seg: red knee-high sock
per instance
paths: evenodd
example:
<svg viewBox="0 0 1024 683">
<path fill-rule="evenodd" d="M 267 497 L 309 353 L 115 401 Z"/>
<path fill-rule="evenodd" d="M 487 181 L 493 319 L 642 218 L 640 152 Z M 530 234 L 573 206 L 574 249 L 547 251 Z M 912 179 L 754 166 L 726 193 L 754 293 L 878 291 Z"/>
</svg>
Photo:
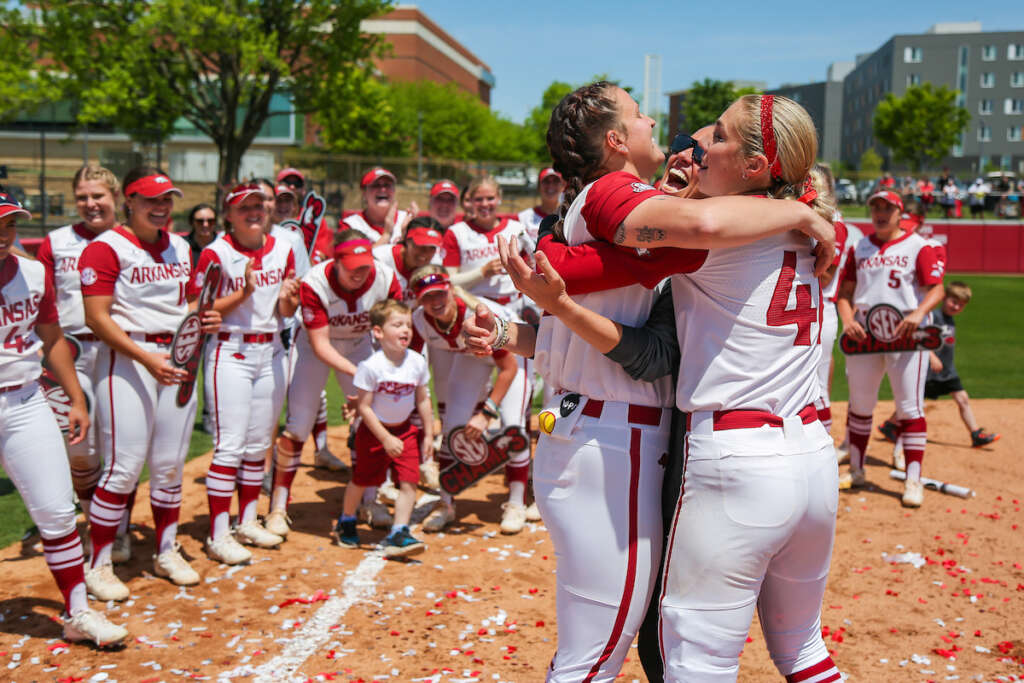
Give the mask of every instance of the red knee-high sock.
<svg viewBox="0 0 1024 683">
<path fill-rule="evenodd" d="M 216 539 L 228 530 L 231 500 L 234 493 L 236 480 L 237 468 L 225 465 L 212 463 L 206 477 L 206 482 L 210 515 L 210 537 Z"/>
<path fill-rule="evenodd" d="M 525 484 L 529 478 L 530 462 L 528 458 L 525 462 L 519 463 L 508 462 L 505 467 L 506 480 L 508 483 L 515 482 L 520 482 Z"/>
<path fill-rule="evenodd" d="M 294 439 L 281 435 L 277 441 L 277 449 L 275 463 L 271 506 L 271 510 L 281 510 L 286 509 L 289 493 L 299 462 L 302 447 L 302 443 Z"/>
<path fill-rule="evenodd" d="M 263 463 L 263 457 L 255 460 L 243 460 L 237 476 L 238 482 L 239 524 L 256 519 L 256 506 L 262 486 L 262 480 L 264 468 Z"/>
<path fill-rule="evenodd" d="M 905 419 L 901 420 L 902 439 L 904 454 L 908 470 L 911 464 L 915 462 L 920 465 L 923 460 L 926 442 L 927 425 L 924 416 L 919 418 Z"/>
<path fill-rule="evenodd" d="M 83 549 L 77 530 L 73 530 L 67 534 L 58 538 L 42 540 L 46 562 L 64 598 L 67 613 L 72 614 L 87 606 L 87 600 L 84 588 L 84 566 Z M 78 587 L 83 587 L 78 591 L 74 591 Z M 73 596 L 73 592 L 79 593 Z"/>
<path fill-rule="evenodd" d="M 851 466 L 863 468 L 867 446 L 870 436 L 872 424 L 872 415 L 859 415 L 849 411 L 847 419 L 847 425 L 849 433 L 850 459 Z"/>
<path fill-rule="evenodd" d="M 786 676 L 787 683 L 827 683 L 841 680 L 841 674 L 831 658 L 827 656 L 826 658 L 813 665 L 792 673 Z"/>
<path fill-rule="evenodd" d="M 125 511 L 129 494 L 114 493 L 106 490 L 102 486 L 95 489 L 90 508 L 90 533 L 92 549 L 91 568 L 109 563 L 109 549 L 114 540 L 122 517 Z"/>
<path fill-rule="evenodd" d="M 158 555 L 174 548 L 182 498 L 182 490 L 180 485 L 174 487 L 157 489 L 151 489 L 150 500 L 155 529 Z"/>
</svg>

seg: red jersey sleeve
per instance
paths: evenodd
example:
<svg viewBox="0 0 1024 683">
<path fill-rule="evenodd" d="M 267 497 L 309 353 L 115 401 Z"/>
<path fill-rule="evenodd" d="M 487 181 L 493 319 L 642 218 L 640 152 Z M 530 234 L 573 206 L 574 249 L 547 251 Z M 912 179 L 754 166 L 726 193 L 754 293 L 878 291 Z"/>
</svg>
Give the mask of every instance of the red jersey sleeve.
<svg viewBox="0 0 1024 683">
<path fill-rule="evenodd" d="M 586 222 L 587 228 L 593 236 L 611 242 L 616 231 L 625 218 L 642 202 L 652 197 L 666 195 L 629 173 L 622 171 L 607 174 L 594 183 L 588 191 L 585 203 L 581 211 L 581 216 Z"/>
<path fill-rule="evenodd" d="M 52 249 L 52 245 L 48 234 L 43 240 L 38 249 L 36 255 L 36 259 L 44 265 L 46 279 L 48 283 L 52 283 L 55 288 L 55 275 L 53 254 Z"/>
<path fill-rule="evenodd" d="M 326 308 L 325 308 L 321 299 L 312 288 L 305 282 L 300 285 L 300 300 L 302 308 L 302 312 L 303 322 L 306 328 L 313 329 L 327 326 L 329 321 Z"/>
<path fill-rule="evenodd" d="M 444 233 L 442 240 L 442 248 L 445 254 L 443 261 L 443 265 L 447 267 L 457 267 L 461 265 L 461 251 L 455 235 L 450 229 Z"/>
<path fill-rule="evenodd" d="M 56 302 L 55 287 L 50 277 L 46 277 L 44 287 L 44 292 L 39 304 L 38 313 L 36 319 L 36 324 L 51 324 L 59 322 L 58 314 L 56 306 Z"/>
<path fill-rule="evenodd" d="M 855 246 L 850 246 L 847 250 L 847 258 L 842 273 L 840 274 L 841 280 L 856 283 L 857 279 L 856 274 Z"/>
<path fill-rule="evenodd" d="M 190 278 L 186 288 L 186 296 L 189 298 L 197 297 L 202 289 L 202 285 L 197 282 L 200 273 L 204 274 L 210 263 L 215 262 L 219 264 L 219 257 L 212 249 L 206 248 L 200 254 L 198 265 L 192 269 Z M 222 278 L 223 285 L 225 278 Z"/>
<path fill-rule="evenodd" d="M 835 233 L 836 253 L 832 264 L 838 266 L 841 260 L 842 255 L 845 248 L 848 235 L 848 229 L 842 221 L 835 221 L 834 223 Z"/>
<path fill-rule="evenodd" d="M 97 295 L 102 296 L 109 296 L 113 294 L 115 284 L 120 272 L 120 264 L 115 251 L 110 245 L 104 242 L 93 241 L 85 247 L 79 261 L 79 270 L 83 296 Z"/>
<path fill-rule="evenodd" d="M 403 301 L 403 291 L 396 275 L 393 275 L 392 280 L 389 286 L 388 298 L 398 301 Z"/>
<path fill-rule="evenodd" d="M 924 286 L 931 286 L 942 283 L 944 272 L 944 263 L 938 258 L 938 254 L 935 248 L 931 245 L 927 245 L 918 252 L 916 263 L 916 271 L 918 282 Z"/>
</svg>

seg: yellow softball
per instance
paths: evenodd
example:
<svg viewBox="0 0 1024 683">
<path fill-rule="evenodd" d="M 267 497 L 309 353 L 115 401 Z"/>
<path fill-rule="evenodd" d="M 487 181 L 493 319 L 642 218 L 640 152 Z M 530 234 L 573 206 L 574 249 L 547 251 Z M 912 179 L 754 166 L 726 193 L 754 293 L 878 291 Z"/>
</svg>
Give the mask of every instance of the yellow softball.
<svg viewBox="0 0 1024 683">
<path fill-rule="evenodd" d="M 553 412 L 549 411 L 542 411 L 538 417 L 538 423 L 541 430 L 550 435 L 555 423 L 555 416 Z"/>
</svg>

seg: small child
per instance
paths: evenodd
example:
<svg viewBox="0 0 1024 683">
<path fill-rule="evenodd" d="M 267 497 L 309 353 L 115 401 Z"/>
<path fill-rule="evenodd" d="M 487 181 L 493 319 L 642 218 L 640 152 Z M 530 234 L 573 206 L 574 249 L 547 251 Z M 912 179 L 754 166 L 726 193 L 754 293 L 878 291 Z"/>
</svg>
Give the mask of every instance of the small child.
<svg viewBox="0 0 1024 683">
<path fill-rule="evenodd" d="M 932 312 L 932 323 L 940 327 L 945 344 L 938 352 L 929 352 L 929 371 L 925 382 L 924 396 L 928 399 L 936 399 L 947 394 L 951 394 L 958 407 L 961 418 L 971 435 L 972 447 L 981 447 L 1000 439 L 999 434 L 985 432 L 977 423 L 969 404 L 969 397 L 954 366 L 955 336 L 955 316 L 962 312 L 972 296 L 972 291 L 968 285 L 958 280 L 946 285 L 942 307 Z M 897 441 L 899 437 L 899 427 L 888 419 L 879 429 L 889 441 Z"/>
<path fill-rule="evenodd" d="M 433 450 L 433 416 L 428 386 L 430 373 L 423 355 L 407 350 L 413 336 L 410 308 L 391 298 L 373 305 L 369 312 L 373 336 L 382 347 L 357 366 L 354 383 L 358 391 L 356 410 L 362 421 L 355 433 L 356 455 L 352 478 L 345 492 L 342 512 L 335 527 L 335 535 L 340 545 L 359 547 L 360 540 L 356 527 L 356 511 L 365 488 L 382 485 L 389 469 L 399 489 L 391 531 L 383 543 L 385 555 L 390 558 L 405 557 L 420 553 L 425 549 L 424 544 L 411 535 L 408 526 L 415 501 L 416 489 L 420 476 L 419 467 L 421 451 L 429 459 Z M 423 427 L 414 426 L 409 419 L 414 408 L 418 411 Z"/>
</svg>

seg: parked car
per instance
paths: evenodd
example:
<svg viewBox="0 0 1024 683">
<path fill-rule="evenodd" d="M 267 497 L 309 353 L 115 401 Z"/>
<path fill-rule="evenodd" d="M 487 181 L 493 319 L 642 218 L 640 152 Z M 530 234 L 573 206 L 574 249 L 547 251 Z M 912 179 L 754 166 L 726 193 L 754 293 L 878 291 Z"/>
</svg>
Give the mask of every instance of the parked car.
<svg viewBox="0 0 1024 683">
<path fill-rule="evenodd" d="M 837 201 L 841 203 L 856 203 L 858 200 L 858 192 L 854 183 L 848 179 L 841 178 L 836 181 L 836 185 L 835 192 Z"/>
<path fill-rule="evenodd" d="M 861 180 L 856 184 L 858 196 L 857 202 L 866 203 L 868 199 L 877 185 L 878 181 L 876 180 Z"/>
<path fill-rule="evenodd" d="M 531 179 L 526 169 L 520 168 L 504 168 L 494 175 L 495 180 L 504 191 L 508 191 L 520 193 L 524 193 L 532 190 L 536 184 L 535 180 L 531 183 Z"/>
</svg>

